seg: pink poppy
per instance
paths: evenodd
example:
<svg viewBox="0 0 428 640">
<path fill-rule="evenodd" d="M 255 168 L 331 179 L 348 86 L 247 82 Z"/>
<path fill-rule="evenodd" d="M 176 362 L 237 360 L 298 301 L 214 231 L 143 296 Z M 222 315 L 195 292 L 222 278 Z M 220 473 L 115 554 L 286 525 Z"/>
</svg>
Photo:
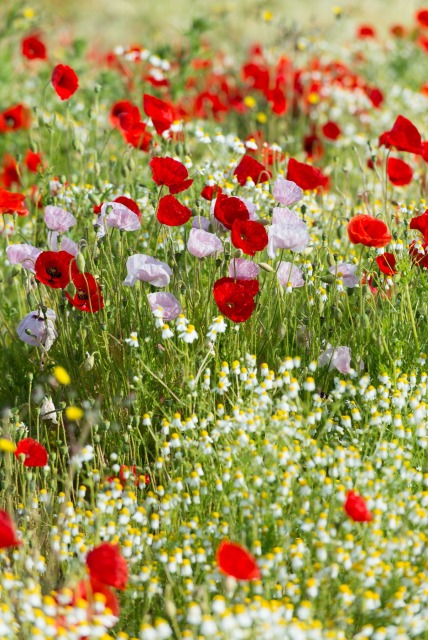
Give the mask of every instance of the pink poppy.
<svg viewBox="0 0 428 640">
<path fill-rule="evenodd" d="M 302 271 L 297 267 L 290 262 L 281 261 L 277 273 L 278 280 L 283 287 L 286 288 L 290 282 L 292 288 L 297 288 L 305 285 Z"/>
<path fill-rule="evenodd" d="M 190 232 L 187 244 L 187 248 L 190 254 L 198 258 L 203 258 L 223 251 L 223 246 L 221 241 L 215 234 L 205 231 L 202 229 L 192 228 Z"/>
<path fill-rule="evenodd" d="M 17 333 L 20 339 L 26 343 L 33 346 L 41 347 L 48 351 L 51 347 L 58 334 L 55 328 L 54 322 L 56 318 L 56 314 L 53 310 L 48 308 L 45 313 L 39 310 L 31 312 L 22 319 L 17 328 Z"/>
<path fill-rule="evenodd" d="M 162 316 L 163 320 L 168 321 L 175 319 L 182 311 L 181 305 L 172 293 L 164 292 L 155 292 L 147 295 L 150 308 L 152 312 L 156 311 L 159 307 L 162 308 Z"/>
<path fill-rule="evenodd" d="M 125 205 L 119 202 L 106 202 L 102 205 L 100 215 L 95 225 L 100 227 L 97 233 L 98 238 L 102 238 L 106 232 L 106 227 L 111 227 L 126 231 L 134 231 L 140 229 L 141 223 L 138 215 Z"/>
<path fill-rule="evenodd" d="M 76 224 L 76 219 L 72 214 L 65 210 L 59 207 L 51 205 L 45 207 L 44 221 L 49 230 L 56 231 L 62 233 L 67 231 Z"/>
<path fill-rule="evenodd" d="M 268 231 L 268 235 L 269 241 L 267 251 L 270 258 L 274 258 L 278 249 L 288 249 L 297 253 L 301 252 L 308 246 L 310 239 L 306 223 L 300 219 L 298 215 L 287 208 L 275 208 L 273 212 L 272 223 Z"/>
<path fill-rule="evenodd" d="M 329 365 L 329 371 L 336 368 L 340 373 L 349 374 L 351 367 L 350 368 L 351 357 L 350 348 L 346 346 L 333 347 L 328 343 L 327 349 L 319 356 L 319 366 L 323 367 L 324 366 Z"/>
<path fill-rule="evenodd" d="M 259 266 L 255 263 L 249 260 L 242 258 L 237 258 L 231 260 L 229 267 L 229 277 L 233 278 L 237 280 L 253 280 L 257 278 L 259 274 L 260 270 Z"/>
<path fill-rule="evenodd" d="M 29 244 L 15 244 L 13 245 L 9 245 L 6 249 L 6 254 L 10 264 L 13 265 L 21 264 L 23 268 L 35 274 L 35 270 L 34 266 L 38 255 L 43 251 Z"/>
<path fill-rule="evenodd" d="M 344 285 L 350 288 L 354 288 L 359 283 L 359 279 L 355 274 L 357 266 L 352 264 L 341 263 L 341 264 L 334 265 L 329 268 L 329 272 L 334 275 L 338 278 L 342 279 Z"/>
<path fill-rule="evenodd" d="M 51 251 L 58 251 L 62 250 L 67 252 L 74 256 L 76 256 L 79 250 L 78 244 L 69 238 L 63 235 L 56 231 L 49 231 L 47 238 L 47 242 L 48 246 Z M 61 237 L 61 243 L 58 242 L 59 237 Z"/>
<path fill-rule="evenodd" d="M 291 206 L 299 201 L 303 196 L 303 190 L 294 182 L 290 180 L 286 180 L 282 175 L 279 175 L 273 186 L 273 195 L 276 201 L 283 205 L 287 206 Z"/>
<path fill-rule="evenodd" d="M 126 286 L 133 286 L 139 280 L 148 282 L 154 286 L 162 288 L 169 284 L 172 271 L 170 267 L 165 263 L 150 256 L 142 254 L 136 254 L 129 257 L 126 263 L 128 274 L 123 283 Z"/>
</svg>

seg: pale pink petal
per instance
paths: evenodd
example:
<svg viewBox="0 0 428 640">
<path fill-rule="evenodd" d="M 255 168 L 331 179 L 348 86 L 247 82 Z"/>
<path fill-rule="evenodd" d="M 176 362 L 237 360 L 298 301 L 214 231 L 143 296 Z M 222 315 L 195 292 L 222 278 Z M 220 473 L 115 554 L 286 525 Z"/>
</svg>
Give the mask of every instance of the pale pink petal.
<svg viewBox="0 0 428 640">
<path fill-rule="evenodd" d="M 76 256 L 79 250 L 78 244 L 69 238 L 61 234 L 61 243 L 58 242 L 59 233 L 55 231 L 49 231 L 47 238 L 47 243 L 50 250 L 55 251 L 63 250 L 75 256 Z"/>
<path fill-rule="evenodd" d="M 302 271 L 297 267 L 290 262 L 286 262 L 282 261 L 277 271 L 278 280 L 285 289 L 288 285 L 290 283 L 293 288 L 301 287 L 305 284 Z"/>
<path fill-rule="evenodd" d="M 286 206 L 291 206 L 300 200 L 303 196 L 303 191 L 296 183 L 292 181 L 286 180 L 283 176 L 279 175 L 273 186 L 273 195 L 276 201 Z"/>
<path fill-rule="evenodd" d="M 308 246 L 310 239 L 308 229 L 306 224 L 298 215 L 287 208 L 280 207 L 273 210 L 272 224 L 268 230 L 268 245 L 267 252 L 270 258 L 274 258 L 278 249 L 287 249 L 298 253 L 303 251 Z"/>
<path fill-rule="evenodd" d="M 50 230 L 60 232 L 62 233 L 68 231 L 69 228 L 76 224 L 76 219 L 72 214 L 65 210 L 57 206 L 49 205 L 45 207 L 44 220 L 46 225 Z"/>
<path fill-rule="evenodd" d="M 182 311 L 181 305 L 172 293 L 164 292 L 157 292 L 155 293 L 151 293 L 147 295 L 149 301 L 149 305 L 152 311 L 156 311 L 160 306 L 163 312 L 162 315 L 163 320 L 168 321 L 175 319 Z"/>
<path fill-rule="evenodd" d="M 199 229 L 192 228 L 190 232 L 187 244 L 187 248 L 189 252 L 192 255 L 198 258 L 203 258 L 219 252 L 223 252 L 223 246 L 221 241 L 215 234 Z"/>
<path fill-rule="evenodd" d="M 342 279 L 344 285 L 350 288 L 355 287 L 359 282 L 359 278 L 354 274 L 358 266 L 351 264 L 342 263 L 329 267 L 329 272 L 337 277 Z"/>
<path fill-rule="evenodd" d="M 260 269 L 258 265 L 252 261 L 241 258 L 237 258 L 231 260 L 229 267 L 229 276 L 238 280 L 248 280 L 255 279 L 258 277 Z"/>
<path fill-rule="evenodd" d="M 319 356 L 319 365 L 324 366 L 329 365 L 329 371 L 335 369 L 344 374 L 348 374 L 351 369 L 350 365 L 351 361 L 351 355 L 350 348 L 345 346 L 333 347 L 329 344 L 326 350 Z"/>
<path fill-rule="evenodd" d="M 100 217 L 98 222 L 102 228 L 104 221 L 106 226 L 120 229 L 126 231 L 134 231 L 140 229 L 141 225 L 140 219 L 138 217 L 135 213 L 123 204 L 116 202 L 107 202 L 102 204 Z"/>
<path fill-rule="evenodd" d="M 150 256 L 142 254 L 136 254 L 129 257 L 126 263 L 128 274 L 123 283 L 126 286 L 131 286 L 135 284 L 137 280 L 146 281 L 157 287 L 164 287 L 169 284 L 172 271 L 170 267 L 165 263 Z"/>
<path fill-rule="evenodd" d="M 6 249 L 6 253 L 8 260 L 11 265 L 21 264 L 23 268 L 35 274 L 34 264 L 38 256 L 42 251 L 42 250 L 28 244 L 15 244 L 13 245 L 9 245 Z"/>
<path fill-rule="evenodd" d="M 201 229 L 205 231 L 208 231 L 210 224 L 210 220 L 207 218 L 200 216 L 195 216 L 192 220 L 192 228 Z"/>
<path fill-rule="evenodd" d="M 24 317 L 20 322 L 17 328 L 17 333 L 20 339 L 26 343 L 33 346 L 42 347 L 46 350 L 49 350 L 58 335 L 54 323 L 56 315 L 53 310 L 48 308 L 45 313 L 39 310 L 31 312 Z M 26 332 L 29 331 L 31 335 Z"/>
</svg>

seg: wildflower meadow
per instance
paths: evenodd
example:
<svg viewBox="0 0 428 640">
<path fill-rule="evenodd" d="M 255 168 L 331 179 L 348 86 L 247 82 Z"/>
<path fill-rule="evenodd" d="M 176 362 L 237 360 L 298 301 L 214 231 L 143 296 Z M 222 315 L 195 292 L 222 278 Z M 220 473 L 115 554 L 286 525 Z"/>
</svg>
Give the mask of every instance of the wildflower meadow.
<svg viewBox="0 0 428 640">
<path fill-rule="evenodd" d="M 0 640 L 428 640 L 428 6 L 418 3 L 402 22 L 385 7 L 381 19 L 356 20 L 339 7 L 331 7 L 321 29 L 296 25 L 261 1 L 256 18 L 264 41 L 227 41 L 227 16 L 216 15 L 225 37 L 213 37 L 209 16 L 189 16 L 186 30 L 151 45 L 150 28 L 136 42 L 120 30 L 112 47 L 70 31 L 58 36 L 46 12 L 17 0 L 2 0 L 0 17 Z"/>
</svg>

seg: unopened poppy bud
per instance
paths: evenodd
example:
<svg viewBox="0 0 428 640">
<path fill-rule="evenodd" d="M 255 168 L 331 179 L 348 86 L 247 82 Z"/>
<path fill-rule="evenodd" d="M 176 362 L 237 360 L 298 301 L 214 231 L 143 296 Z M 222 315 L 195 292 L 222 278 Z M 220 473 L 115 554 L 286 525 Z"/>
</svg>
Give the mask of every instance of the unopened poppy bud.
<svg viewBox="0 0 428 640">
<path fill-rule="evenodd" d="M 94 173 L 96 176 L 100 176 L 101 172 L 101 167 L 99 163 L 100 162 L 95 162 L 94 167 Z"/>
<path fill-rule="evenodd" d="M 95 186 L 97 189 L 97 190 L 101 191 L 104 189 L 104 185 L 102 179 L 98 176 L 97 175 L 95 182 Z"/>
<path fill-rule="evenodd" d="M 127 162 L 127 166 L 130 172 L 131 171 L 135 171 L 135 169 L 136 167 L 134 158 L 130 157 Z"/>
<path fill-rule="evenodd" d="M 88 196 L 88 198 L 93 205 L 99 206 L 101 201 L 100 201 L 99 197 L 93 194 L 94 193 L 89 193 Z"/>
<path fill-rule="evenodd" d="M 80 273 L 84 273 L 85 269 L 85 259 L 82 253 L 80 252 L 78 252 L 76 256 L 76 263 Z"/>
<path fill-rule="evenodd" d="M 366 313 L 364 313 L 361 318 L 363 326 L 365 329 L 369 329 L 371 325 L 370 319 Z"/>
<path fill-rule="evenodd" d="M 286 325 L 282 324 L 281 324 L 278 330 L 278 338 L 282 341 L 285 337 L 287 333 L 287 330 Z"/>
<path fill-rule="evenodd" d="M 262 262 L 257 265 L 263 270 L 267 272 L 273 273 L 275 271 L 272 266 L 267 263 Z"/>
<path fill-rule="evenodd" d="M 76 294 L 77 290 L 75 285 L 71 282 L 69 282 L 65 289 L 68 294 L 69 294 L 73 299 Z"/>
<path fill-rule="evenodd" d="M 320 277 L 321 281 L 325 283 L 331 284 L 335 282 L 336 278 L 333 274 L 325 274 Z"/>
<path fill-rule="evenodd" d="M 242 258 L 244 254 L 243 253 L 242 249 L 236 249 L 233 254 L 233 257 L 236 259 Z"/>
<path fill-rule="evenodd" d="M 13 265 L 11 272 L 11 277 L 13 278 L 17 276 L 22 270 L 22 266 L 19 262 L 18 264 Z"/>
<path fill-rule="evenodd" d="M 329 252 L 327 255 L 327 262 L 330 267 L 333 266 L 335 266 L 335 261 L 332 254 Z"/>
</svg>

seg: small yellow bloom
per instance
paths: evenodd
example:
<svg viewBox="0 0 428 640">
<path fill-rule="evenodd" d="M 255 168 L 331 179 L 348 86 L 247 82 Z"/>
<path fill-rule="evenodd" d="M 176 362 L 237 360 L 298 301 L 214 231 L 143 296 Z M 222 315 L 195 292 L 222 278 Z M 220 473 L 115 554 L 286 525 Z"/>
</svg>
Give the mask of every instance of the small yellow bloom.
<svg viewBox="0 0 428 640">
<path fill-rule="evenodd" d="M 308 96 L 308 102 L 311 104 L 316 104 L 320 101 L 320 97 L 319 94 L 315 92 L 311 92 Z"/>
<path fill-rule="evenodd" d="M 254 108 L 256 105 L 256 100 L 251 96 L 246 96 L 244 99 L 244 104 L 249 108 Z"/>
<path fill-rule="evenodd" d="M 257 121 L 263 124 L 267 122 L 267 116 L 265 113 L 261 112 L 260 111 L 257 115 Z"/>
<path fill-rule="evenodd" d="M 333 14 L 337 17 L 340 17 L 342 13 L 342 8 L 339 6 L 333 6 L 332 9 Z"/>
<path fill-rule="evenodd" d="M 71 379 L 68 373 L 64 367 L 60 366 L 56 366 L 55 368 L 54 366 L 53 374 L 56 379 L 60 384 L 64 385 L 68 385 L 71 383 Z"/>
<path fill-rule="evenodd" d="M 32 19 L 33 18 L 35 14 L 34 10 L 30 7 L 24 7 L 23 12 L 23 16 L 28 19 Z"/>
<path fill-rule="evenodd" d="M 271 22 L 273 18 L 273 14 L 271 11 L 267 10 L 263 12 L 262 16 L 264 21 L 267 22 Z"/>
<path fill-rule="evenodd" d="M 17 449 L 16 448 L 15 444 L 11 441 L 5 438 L 0 438 L 0 451 L 13 452 Z"/>
<path fill-rule="evenodd" d="M 66 408 L 65 413 L 67 419 L 71 421 L 76 421 L 80 420 L 83 416 L 84 415 L 84 411 L 79 407 L 75 406 L 70 406 Z"/>
</svg>

